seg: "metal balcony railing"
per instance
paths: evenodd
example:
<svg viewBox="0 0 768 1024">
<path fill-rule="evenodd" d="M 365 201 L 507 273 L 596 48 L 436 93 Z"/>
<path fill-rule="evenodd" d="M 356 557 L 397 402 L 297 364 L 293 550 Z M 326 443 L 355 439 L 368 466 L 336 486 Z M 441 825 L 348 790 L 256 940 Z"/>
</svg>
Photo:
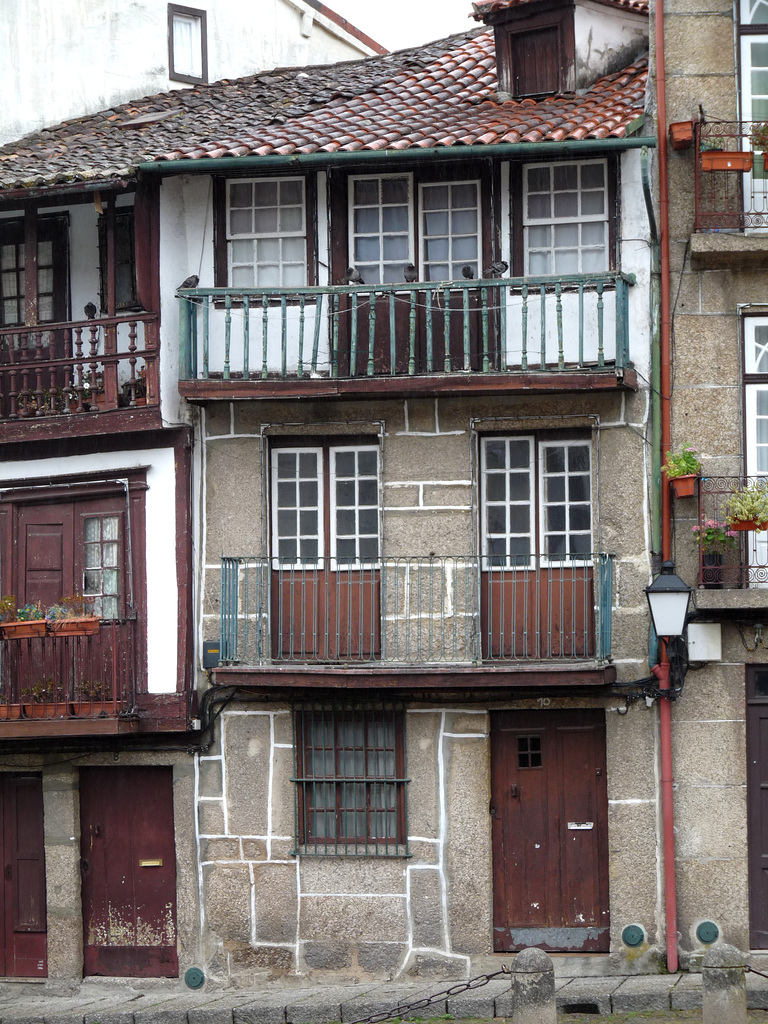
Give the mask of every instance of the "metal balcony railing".
<svg viewBox="0 0 768 1024">
<path fill-rule="evenodd" d="M 738 121 L 722 122 L 697 123 L 694 138 L 696 148 L 695 171 L 695 230 L 700 231 L 736 230 L 768 228 L 768 144 L 764 144 L 754 134 L 765 122 Z"/>
<path fill-rule="evenodd" d="M 618 272 L 569 276 L 455 282 L 232 290 L 219 288 L 187 289 L 180 295 L 180 380 L 265 381 L 274 379 L 408 377 L 428 374 L 457 374 L 599 368 L 608 365 L 621 370 L 629 365 L 628 290 L 635 277 Z"/>
<path fill-rule="evenodd" d="M 134 711 L 136 687 L 136 622 L 132 620 L 102 621 L 98 633 L 91 635 L 44 635 L 0 640 L 0 720 L 112 717 Z"/>
<path fill-rule="evenodd" d="M 83 321 L 0 329 L 0 420 L 9 421 L 54 415 L 74 415 L 147 405 L 159 406 L 158 357 L 158 325 L 157 314 L 134 314 Z"/>
<path fill-rule="evenodd" d="M 277 662 L 322 663 L 365 663 L 371 665 L 468 665 L 506 661 L 606 661 L 611 650 L 612 555 L 595 553 L 582 555 L 578 561 L 541 556 L 521 559 L 514 565 L 498 566 L 479 556 L 393 557 L 355 568 L 335 567 L 324 561 L 312 569 L 281 566 L 273 559 L 258 557 L 223 557 L 221 567 L 220 651 L 223 664 L 266 665 Z"/>
<path fill-rule="evenodd" d="M 719 550 L 707 551 L 699 545 L 699 586 L 708 589 L 743 589 L 753 587 L 768 587 L 768 531 L 736 530 L 726 540 L 717 546 Z M 752 483 L 763 481 L 768 488 L 768 477 L 702 477 L 699 482 L 698 509 L 698 522 L 693 529 L 697 532 L 709 528 L 720 528 L 720 533 L 730 532 L 725 504 L 730 495 Z"/>
</svg>

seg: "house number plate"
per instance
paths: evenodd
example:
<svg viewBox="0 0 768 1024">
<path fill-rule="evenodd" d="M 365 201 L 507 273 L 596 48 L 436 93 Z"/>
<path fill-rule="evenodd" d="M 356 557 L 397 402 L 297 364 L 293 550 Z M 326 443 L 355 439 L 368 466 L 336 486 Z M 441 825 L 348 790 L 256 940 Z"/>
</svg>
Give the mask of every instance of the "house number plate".
<svg viewBox="0 0 768 1024">
<path fill-rule="evenodd" d="M 590 821 L 576 822 L 570 821 L 567 826 L 569 830 L 590 830 L 594 828 L 594 823 Z"/>
<path fill-rule="evenodd" d="M 140 867 L 163 867 L 163 859 L 140 859 L 139 864 Z"/>
</svg>

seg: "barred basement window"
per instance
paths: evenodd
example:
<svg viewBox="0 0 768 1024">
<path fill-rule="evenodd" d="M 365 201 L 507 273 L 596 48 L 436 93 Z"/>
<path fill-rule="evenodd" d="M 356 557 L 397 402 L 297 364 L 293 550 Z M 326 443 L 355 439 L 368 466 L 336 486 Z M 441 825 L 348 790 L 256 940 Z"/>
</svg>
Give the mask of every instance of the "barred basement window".
<svg viewBox="0 0 768 1024">
<path fill-rule="evenodd" d="M 294 710 L 294 729 L 297 854 L 340 855 L 407 856 L 405 753 L 404 742 L 404 714 L 401 708 L 393 705 L 365 706 L 302 706 Z"/>
</svg>

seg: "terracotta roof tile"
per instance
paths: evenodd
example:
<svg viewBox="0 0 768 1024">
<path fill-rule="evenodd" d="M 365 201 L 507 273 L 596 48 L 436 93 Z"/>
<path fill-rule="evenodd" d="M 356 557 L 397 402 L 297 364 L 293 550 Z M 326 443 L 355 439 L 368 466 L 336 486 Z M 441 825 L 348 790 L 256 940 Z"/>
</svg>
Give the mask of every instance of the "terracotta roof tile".
<svg viewBox="0 0 768 1024">
<path fill-rule="evenodd" d="M 513 8 L 520 7 L 535 2 L 535 0 L 477 0 L 473 1 L 474 14 L 469 16 L 481 21 L 486 15 Z M 635 12 L 647 14 L 649 9 L 648 0 L 595 0 L 605 5 Z"/>
<path fill-rule="evenodd" d="M 498 102 L 493 31 L 476 28 L 458 36 L 397 53 L 329 66 L 276 70 L 260 75 L 152 96 L 47 129 L 0 148 L 0 189 L 129 176 L 142 161 L 258 156 L 281 154 L 397 149 L 546 141 L 624 136 L 630 123 L 643 114 L 648 60 L 640 59 L 624 70 L 602 78 L 584 94 Z M 153 113 L 163 114 L 128 132 L 123 126 Z"/>
</svg>

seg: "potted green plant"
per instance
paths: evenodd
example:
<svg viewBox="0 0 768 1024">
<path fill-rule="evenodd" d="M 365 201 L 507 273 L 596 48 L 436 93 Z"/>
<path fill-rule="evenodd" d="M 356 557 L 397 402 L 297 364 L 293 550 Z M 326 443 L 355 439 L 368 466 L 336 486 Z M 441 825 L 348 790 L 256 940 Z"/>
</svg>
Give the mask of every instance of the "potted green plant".
<svg viewBox="0 0 768 1024">
<path fill-rule="evenodd" d="M 768 528 L 768 479 L 761 479 L 740 488 L 734 488 L 729 496 L 725 499 L 724 508 L 729 529 L 733 531 L 742 531 L 753 530 L 757 532 Z"/>
<path fill-rule="evenodd" d="M 88 635 L 99 633 L 100 619 L 93 612 L 94 599 L 77 594 L 72 594 L 64 597 L 57 603 L 48 608 L 45 616 L 49 633 L 60 636 Z"/>
<path fill-rule="evenodd" d="M 723 557 L 726 552 L 736 547 L 738 539 L 738 533 L 730 529 L 727 522 L 710 519 L 699 525 L 692 527 L 695 541 L 699 544 L 701 550 L 702 582 L 705 589 L 719 589 L 722 585 L 722 574 Z"/>
<path fill-rule="evenodd" d="M 71 703 L 73 714 L 78 717 L 108 716 L 115 715 L 120 707 L 120 701 L 115 698 L 112 684 L 101 680 L 83 680 L 76 685 L 76 698 Z"/>
<path fill-rule="evenodd" d="M 694 496 L 696 481 L 701 471 L 701 464 L 698 458 L 699 450 L 686 443 L 678 451 L 668 451 L 663 469 L 671 485 L 676 497 Z"/>
<path fill-rule="evenodd" d="M 26 639 L 45 635 L 46 629 L 45 618 L 39 602 L 29 603 L 15 608 L 16 598 L 12 595 L 6 595 L 0 603 L 0 630 L 4 639 Z"/>
<path fill-rule="evenodd" d="M 753 150 L 761 153 L 765 162 L 768 149 L 768 122 L 762 121 L 753 123 L 750 134 Z"/>
</svg>

